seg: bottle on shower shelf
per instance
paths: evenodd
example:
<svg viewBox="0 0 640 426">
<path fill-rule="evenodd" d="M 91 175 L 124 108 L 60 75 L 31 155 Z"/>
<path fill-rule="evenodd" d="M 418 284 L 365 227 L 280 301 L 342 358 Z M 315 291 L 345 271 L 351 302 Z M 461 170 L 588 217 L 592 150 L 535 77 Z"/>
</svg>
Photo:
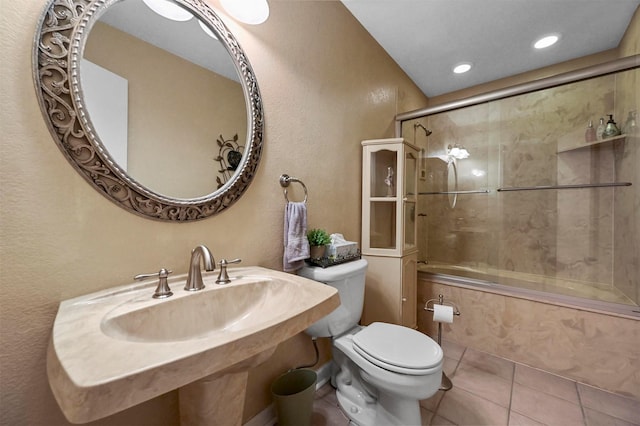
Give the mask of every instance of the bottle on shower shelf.
<svg viewBox="0 0 640 426">
<path fill-rule="evenodd" d="M 608 120 L 603 133 L 603 138 L 608 138 L 620 135 L 621 133 L 614 120 L 613 119 L 613 115 L 609 113 L 609 120 Z"/>
<path fill-rule="evenodd" d="M 589 143 L 597 141 L 596 130 L 593 126 L 592 120 L 589 120 L 589 122 L 587 128 L 585 132 L 585 142 Z"/>
<path fill-rule="evenodd" d="M 639 129 L 637 124 L 636 111 L 630 111 L 628 115 L 627 119 L 623 127 L 623 133 L 629 135 L 639 134 Z"/>
<path fill-rule="evenodd" d="M 596 130 L 596 136 L 597 140 L 603 140 L 603 134 L 605 129 L 605 125 L 604 118 L 601 117 L 599 121 L 599 124 Z"/>
</svg>

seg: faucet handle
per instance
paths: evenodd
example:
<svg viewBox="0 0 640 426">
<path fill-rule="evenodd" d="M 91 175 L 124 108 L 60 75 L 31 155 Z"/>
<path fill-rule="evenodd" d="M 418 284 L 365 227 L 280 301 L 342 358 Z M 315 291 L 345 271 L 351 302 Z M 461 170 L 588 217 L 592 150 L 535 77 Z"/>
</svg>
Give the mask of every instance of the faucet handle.
<svg viewBox="0 0 640 426">
<path fill-rule="evenodd" d="M 164 276 L 165 278 L 170 274 L 173 272 L 164 268 L 163 268 L 158 271 L 158 272 L 154 273 L 144 274 L 139 274 L 134 276 L 134 280 L 142 281 L 148 278 L 157 277 L 161 278 L 160 277 Z"/>
<path fill-rule="evenodd" d="M 232 282 L 231 281 L 228 275 L 227 269 L 227 265 L 231 264 L 240 263 L 242 259 L 238 258 L 230 261 L 225 260 L 227 259 L 223 259 L 219 262 L 220 268 L 220 270 L 219 275 L 216 281 L 217 284 L 226 284 L 230 282 Z"/>
<path fill-rule="evenodd" d="M 167 279 L 168 275 L 173 272 L 162 267 L 157 273 L 145 274 L 139 274 L 133 277 L 137 280 L 141 281 L 145 279 L 158 276 L 159 282 L 154 293 L 152 297 L 155 298 L 166 298 L 172 296 L 173 294 L 169 287 Z"/>
</svg>

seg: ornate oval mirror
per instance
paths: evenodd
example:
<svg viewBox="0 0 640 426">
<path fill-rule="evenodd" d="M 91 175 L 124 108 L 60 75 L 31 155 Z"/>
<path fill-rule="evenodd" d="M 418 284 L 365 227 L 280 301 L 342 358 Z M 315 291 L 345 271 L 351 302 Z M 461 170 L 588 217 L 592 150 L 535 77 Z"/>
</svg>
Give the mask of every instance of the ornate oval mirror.
<svg viewBox="0 0 640 426">
<path fill-rule="evenodd" d="M 255 75 L 241 47 L 213 10 L 201 0 L 49 0 L 37 30 L 34 52 L 34 76 L 39 102 L 51 133 L 68 160 L 93 187 L 115 203 L 131 212 L 154 219 L 179 222 L 206 218 L 227 208 L 243 194 L 256 172 L 262 148 L 263 122 L 262 102 Z M 183 14 L 179 21 L 160 16 L 153 6 L 157 2 L 168 3 Z"/>
</svg>

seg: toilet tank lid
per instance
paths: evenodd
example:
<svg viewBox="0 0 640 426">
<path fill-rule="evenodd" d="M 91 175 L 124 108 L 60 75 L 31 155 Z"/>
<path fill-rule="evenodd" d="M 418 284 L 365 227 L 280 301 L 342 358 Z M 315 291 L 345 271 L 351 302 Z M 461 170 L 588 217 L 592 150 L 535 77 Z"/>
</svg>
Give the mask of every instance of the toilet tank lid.
<svg viewBox="0 0 640 426">
<path fill-rule="evenodd" d="M 410 328 L 388 323 L 377 322 L 371 324 L 353 336 L 354 348 L 373 362 L 382 366 L 388 366 L 392 371 L 398 366 L 403 372 L 411 374 L 411 370 L 426 370 L 436 366 L 443 361 L 443 353 L 441 347 L 427 335 Z"/>
<path fill-rule="evenodd" d="M 324 282 L 330 282 L 337 281 L 349 276 L 359 274 L 366 270 L 368 264 L 365 259 L 360 259 L 358 260 L 352 261 L 337 265 L 325 268 L 310 266 L 306 265 L 298 271 L 298 275 L 317 281 Z"/>
</svg>

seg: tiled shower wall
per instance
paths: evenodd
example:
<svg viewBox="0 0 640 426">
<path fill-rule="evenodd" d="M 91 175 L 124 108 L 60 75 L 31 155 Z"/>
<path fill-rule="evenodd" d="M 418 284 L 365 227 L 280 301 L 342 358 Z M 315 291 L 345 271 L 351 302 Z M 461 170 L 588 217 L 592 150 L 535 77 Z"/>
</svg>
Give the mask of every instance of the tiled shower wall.
<svg viewBox="0 0 640 426">
<path fill-rule="evenodd" d="M 462 146 L 470 152 L 469 158 L 457 160 L 459 191 L 490 189 L 488 194 L 459 195 L 455 208 L 451 209 L 449 195 L 425 195 L 420 197 L 419 226 L 420 258 L 431 263 L 453 264 L 488 270 L 507 271 L 553 279 L 565 286 L 576 284 L 614 290 L 630 303 L 638 303 L 640 226 L 637 212 L 640 207 L 638 137 L 629 137 L 624 141 L 560 152 L 562 148 L 584 144 L 586 127 L 590 119 L 596 127 L 600 118 L 611 114 L 622 127 L 629 112 L 638 109 L 638 82 L 639 69 L 628 71 L 438 114 L 411 122 L 420 122 L 434 132 L 428 137 L 416 132 L 415 143 L 424 148 L 425 179 L 420 181 L 420 192 L 451 191 L 455 189 L 443 157 L 449 144 Z M 615 182 L 633 182 L 632 187 L 508 192 L 496 192 L 495 188 Z"/>
</svg>

